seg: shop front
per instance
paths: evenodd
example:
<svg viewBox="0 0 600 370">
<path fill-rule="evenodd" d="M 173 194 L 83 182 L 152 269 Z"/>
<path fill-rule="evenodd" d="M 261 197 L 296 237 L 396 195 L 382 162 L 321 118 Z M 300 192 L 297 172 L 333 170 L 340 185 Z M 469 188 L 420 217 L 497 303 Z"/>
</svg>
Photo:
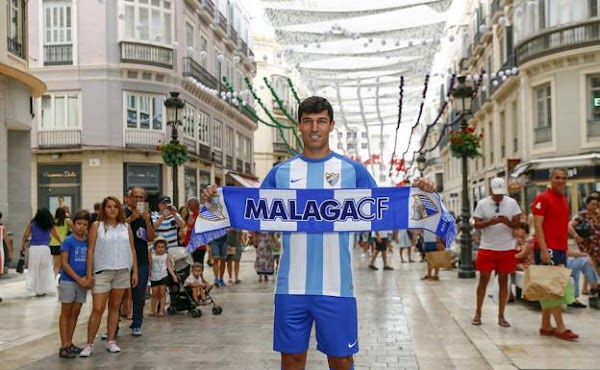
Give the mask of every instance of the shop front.
<svg viewBox="0 0 600 370">
<path fill-rule="evenodd" d="M 147 197 L 147 201 L 151 210 L 157 210 L 157 206 L 158 198 L 161 194 L 162 190 L 162 179 L 161 164 L 128 163 L 124 163 L 124 193 L 135 187 L 140 187 L 146 190 Z"/>
<path fill-rule="evenodd" d="M 45 207 L 49 209 L 53 215 L 58 207 L 67 207 L 71 214 L 81 207 L 81 164 L 38 164 L 38 207 Z"/>
</svg>

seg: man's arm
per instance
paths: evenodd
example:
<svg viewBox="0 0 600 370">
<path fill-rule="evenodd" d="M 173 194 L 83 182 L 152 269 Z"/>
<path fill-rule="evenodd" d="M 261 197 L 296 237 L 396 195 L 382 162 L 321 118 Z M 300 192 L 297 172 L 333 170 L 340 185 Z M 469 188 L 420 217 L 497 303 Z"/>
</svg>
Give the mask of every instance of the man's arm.
<svg viewBox="0 0 600 370">
<path fill-rule="evenodd" d="M 488 227 L 494 225 L 498 224 L 500 222 L 499 218 L 492 218 L 488 220 L 483 220 L 482 218 L 474 217 L 474 228 L 480 230 L 478 229 L 483 229 Z"/>
<path fill-rule="evenodd" d="M 541 255 L 541 259 L 543 263 L 550 263 L 550 258 L 543 228 L 544 216 L 540 215 L 534 215 L 534 222 L 535 236 L 537 240 L 540 247 Z"/>
</svg>

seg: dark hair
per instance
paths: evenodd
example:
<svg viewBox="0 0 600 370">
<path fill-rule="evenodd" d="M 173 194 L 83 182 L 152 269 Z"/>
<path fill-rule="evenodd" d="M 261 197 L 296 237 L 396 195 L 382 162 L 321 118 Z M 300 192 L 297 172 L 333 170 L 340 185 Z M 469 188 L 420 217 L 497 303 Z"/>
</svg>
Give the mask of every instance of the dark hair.
<svg viewBox="0 0 600 370">
<path fill-rule="evenodd" d="M 311 97 L 307 98 L 301 102 L 298 108 L 298 122 L 301 122 L 302 116 L 306 113 L 319 113 L 325 110 L 327 111 L 330 120 L 333 121 L 333 109 L 330 103 L 324 98 L 316 96 Z"/>
<path fill-rule="evenodd" d="M 86 220 L 89 224 L 91 217 L 90 219 L 90 214 L 87 210 L 83 209 L 81 209 L 76 211 L 72 219 L 73 223 L 74 223 L 78 220 Z"/>
<path fill-rule="evenodd" d="M 600 198 L 600 191 L 594 191 L 590 192 L 589 198 L 590 197 L 591 197 L 595 199 L 596 199 Z M 0 214 L 0 219 L 1 217 L 1 212 Z"/>
<path fill-rule="evenodd" d="M 0 212 L 0 220 L 1 220 L 3 216 L 2 212 Z"/>
<path fill-rule="evenodd" d="M 529 234 L 529 225 L 525 222 L 519 222 L 517 225 L 517 229 L 521 229 L 525 230 L 526 233 Z"/>
<path fill-rule="evenodd" d="M 58 207 L 55 211 L 54 220 L 55 218 L 55 225 L 59 226 L 63 226 L 65 224 L 66 214 L 66 209 L 62 207 Z"/>
<path fill-rule="evenodd" d="M 596 200 L 598 201 L 599 199 L 596 197 L 594 197 L 590 195 L 591 196 L 589 196 L 585 199 L 586 205 L 589 205 L 591 201 Z"/>
<path fill-rule="evenodd" d="M 50 211 L 46 208 L 43 207 L 38 209 L 32 221 L 36 223 L 39 228 L 46 230 L 52 229 L 54 226 L 54 220 Z"/>
<path fill-rule="evenodd" d="M 96 204 L 95 202 L 93 206 L 94 210 L 95 211 L 99 211 L 100 207 L 101 209 L 101 204 L 100 202 L 96 202 Z"/>
<path fill-rule="evenodd" d="M 104 198 L 101 207 L 99 211 L 97 220 L 100 221 L 106 221 L 106 218 L 105 209 L 107 205 L 108 201 L 112 201 L 116 203 L 118 209 L 117 220 L 118 223 L 124 223 L 126 222 L 126 218 L 122 207 L 120 202 L 116 197 L 112 196 L 107 196 L 109 197 Z"/>
</svg>

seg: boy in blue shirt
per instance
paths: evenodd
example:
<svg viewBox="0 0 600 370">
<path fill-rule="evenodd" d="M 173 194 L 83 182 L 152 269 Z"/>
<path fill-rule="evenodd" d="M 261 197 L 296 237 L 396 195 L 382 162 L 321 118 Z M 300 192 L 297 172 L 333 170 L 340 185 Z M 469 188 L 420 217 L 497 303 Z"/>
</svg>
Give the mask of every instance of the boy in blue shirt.
<svg viewBox="0 0 600 370">
<path fill-rule="evenodd" d="M 62 270 L 58 288 L 59 300 L 62 306 L 59 321 L 59 326 L 61 341 L 61 347 L 59 351 L 59 357 L 64 358 L 74 358 L 82 350 L 73 344 L 72 339 L 82 304 L 86 302 L 87 290 L 92 287 L 93 281 L 86 278 L 87 242 L 87 234 L 90 221 L 90 215 L 88 211 L 84 210 L 80 210 L 75 213 L 73 220 L 73 233 L 64 240 L 61 246 L 60 251 L 61 268 Z"/>
</svg>

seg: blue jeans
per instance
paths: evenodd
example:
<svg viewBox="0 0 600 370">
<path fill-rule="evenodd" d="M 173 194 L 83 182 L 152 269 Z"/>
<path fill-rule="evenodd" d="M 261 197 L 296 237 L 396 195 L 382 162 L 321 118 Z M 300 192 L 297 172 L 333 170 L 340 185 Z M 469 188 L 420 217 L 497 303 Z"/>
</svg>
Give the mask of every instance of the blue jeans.
<svg viewBox="0 0 600 370">
<path fill-rule="evenodd" d="M 136 328 L 141 328 L 143 319 L 143 313 L 146 297 L 146 291 L 149 275 L 149 265 L 138 265 L 138 283 L 136 287 L 132 288 L 133 312 L 132 316 L 133 320 L 130 326 L 131 329 Z"/>
<path fill-rule="evenodd" d="M 598 280 L 594 267 L 592 266 L 588 257 L 575 257 L 573 258 L 569 257 L 567 261 L 566 267 L 572 270 L 571 275 L 574 281 L 574 294 L 576 298 L 580 296 L 580 288 L 579 279 L 581 272 L 585 275 L 587 279 L 590 284 L 596 284 Z"/>
</svg>

